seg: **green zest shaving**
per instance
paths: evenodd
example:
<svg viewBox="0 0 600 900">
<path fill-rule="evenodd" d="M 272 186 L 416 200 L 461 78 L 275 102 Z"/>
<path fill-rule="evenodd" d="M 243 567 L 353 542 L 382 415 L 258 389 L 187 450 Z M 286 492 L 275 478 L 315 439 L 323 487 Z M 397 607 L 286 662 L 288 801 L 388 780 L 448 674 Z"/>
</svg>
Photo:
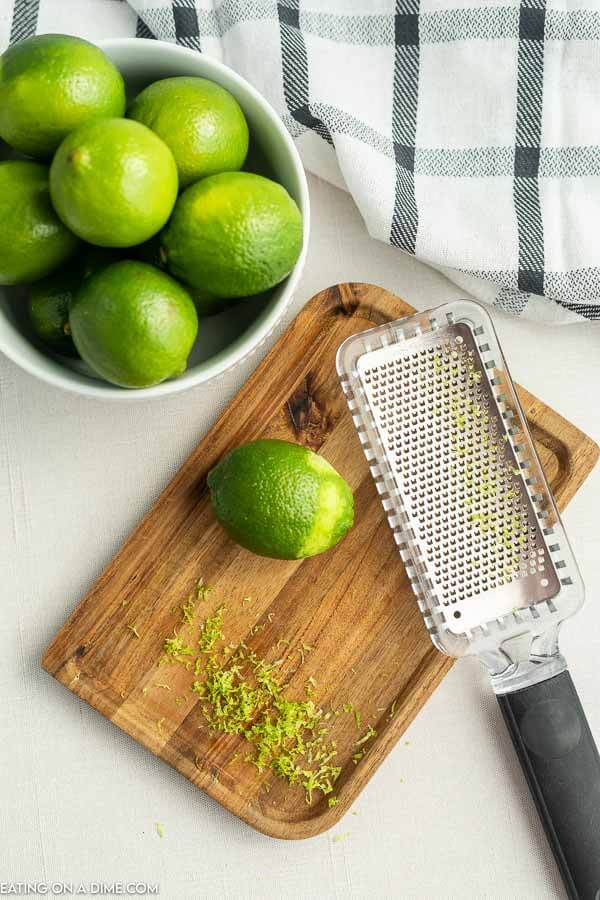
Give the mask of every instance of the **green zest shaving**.
<svg viewBox="0 0 600 900">
<path fill-rule="evenodd" d="M 207 618 L 201 626 L 201 635 L 198 644 L 201 651 L 205 653 L 212 651 L 217 641 L 225 639 L 221 630 L 224 609 L 225 611 L 225 606 L 221 605 L 212 617 Z"/>
<path fill-rule="evenodd" d="M 370 725 L 366 732 L 355 744 L 356 747 L 359 747 L 365 743 L 373 737 L 377 735 L 377 731 Z"/>
<path fill-rule="evenodd" d="M 201 602 L 207 599 L 208 595 L 212 592 L 212 587 L 205 585 L 203 580 L 201 577 L 196 584 L 196 591 L 197 601 Z"/>
<path fill-rule="evenodd" d="M 357 729 L 360 728 L 361 722 L 361 715 L 359 710 L 354 707 L 352 703 L 345 703 L 342 708 L 344 712 L 353 714 L 355 719 Z"/>
<path fill-rule="evenodd" d="M 182 615 L 184 623 L 189 625 L 193 624 L 194 615 L 196 610 L 197 600 L 191 594 L 186 603 L 182 605 Z"/>
<path fill-rule="evenodd" d="M 166 638 L 163 644 L 163 656 L 159 662 L 187 662 L 186 658 L 192 656 L 194 652 L 192 647 L 184 643 L 181 637 L 176 634 L 171 638 Z"/>
</svg>

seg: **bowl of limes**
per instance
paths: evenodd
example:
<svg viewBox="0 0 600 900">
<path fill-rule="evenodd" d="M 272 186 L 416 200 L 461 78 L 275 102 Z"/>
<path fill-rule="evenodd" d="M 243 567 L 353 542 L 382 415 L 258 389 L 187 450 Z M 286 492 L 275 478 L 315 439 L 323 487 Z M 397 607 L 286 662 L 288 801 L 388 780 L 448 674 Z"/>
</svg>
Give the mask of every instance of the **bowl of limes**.
<svg viewBox="0 0 600 900">
<path fill-rule="evenodd" d="M 274 109 L 247 81 L 220 62 L 170 43 L 140 39 L 115 39 L 95 45 L 68 35 L 40 35 L 10 47 L 0 61 L 0 350 L 25 370 L 54 385 L 87 395 L 114 400 L 142 399 L 181 391 L 219 376 L 258 349 L 289 305 L 304 263 L 309 231 L 309 201 L 305 175 L 294 143 Z"/>
</svg>

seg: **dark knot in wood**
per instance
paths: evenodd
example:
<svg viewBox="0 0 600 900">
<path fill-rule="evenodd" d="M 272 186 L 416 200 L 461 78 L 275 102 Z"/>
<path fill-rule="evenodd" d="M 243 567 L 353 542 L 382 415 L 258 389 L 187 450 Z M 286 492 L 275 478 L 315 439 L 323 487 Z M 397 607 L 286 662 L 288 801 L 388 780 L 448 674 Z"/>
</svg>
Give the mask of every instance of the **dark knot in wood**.
<svg viewBox="0 0 600 900">
<path fill-rule="evenodd" d="M 335 424 L 335 419 L 328 407 L 327 397 L 319 389 L 314 371 L 309 371 L 304 379 L 287 401 L 287 410 L 296 435 L 307 446 L 314 450 L 319 449 Z"/>
</svg>

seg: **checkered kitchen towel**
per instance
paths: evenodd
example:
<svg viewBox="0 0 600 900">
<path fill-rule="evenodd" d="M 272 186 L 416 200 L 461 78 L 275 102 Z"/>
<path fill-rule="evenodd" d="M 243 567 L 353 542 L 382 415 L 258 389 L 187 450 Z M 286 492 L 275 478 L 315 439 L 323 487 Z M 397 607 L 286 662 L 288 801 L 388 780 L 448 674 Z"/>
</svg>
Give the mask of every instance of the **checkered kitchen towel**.
<svg viewBox="0 0 600 900">
<path fill-rule="evenodd" d="M 476 296 L 512 312 L 560 322 L 600 317 L 600 8 L 590 0 L 323 0 L 129 0 L 129 7 L 118 0 L 0 0 L 0 40 L 17 40 L 37 31 L 71 31 L 93 39 L 130 33 L 172 41 L 219 58 L 245 76 L 272 102 L 293 134 L 307 168 L 351 192 L 372 235 L 439 268 Z"/>
</svg>

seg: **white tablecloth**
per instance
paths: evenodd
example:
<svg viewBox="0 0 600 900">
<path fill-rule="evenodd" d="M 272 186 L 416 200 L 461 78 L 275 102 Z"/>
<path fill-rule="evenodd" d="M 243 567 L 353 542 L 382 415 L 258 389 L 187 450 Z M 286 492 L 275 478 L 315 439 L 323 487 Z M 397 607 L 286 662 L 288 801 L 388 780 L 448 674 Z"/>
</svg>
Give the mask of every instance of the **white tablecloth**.
<svg viewBox="0 0 600 900">
<path fill-rule="evenodd" d="M 38 663 L 44 647 L 146 509 L 249 374 L 255 359 L 216 384 L 170 399 L 134 405 L 106 405 L 55 390 L 30 377 L 3 358 L 0 362 L 0 736 L 0 884 L 17 881 L 124 882 L 132 880 L 160 883 L 162 898 L 309 900 L 317 898 L 417 898 L 421 900 L 541 900 L 564 897 L 556 872 L 486 678 L 475 661 L 458 663 L 395 750 L 342 822 L 329 833 L 302 843 L 278 842 L 258 834 L 229 814 L 46 675 Z M 318 289 L 342 280 L 377 281 L 421 309 L 459 294 L 442 276 L 390 248 L 369 239 L 348 195 L 311 178 L 314 226 L 306 269 L 288 320 Z M 494 315 L 514 377 L 600 441 L 600 329 L 589 324 L 556 329 Z M 600 654 L 600 561 L 597 513 L 600 490 L 600 467 L 573 502 L 564 517 L 588 586 L 589 602 L 580 615 L 563 629 L 563 646 L 594 732 L 600 739 L 600 698 L 596 665 Z M 164 825 L 164 838 L 158 836 L 154 822 Z"/>
</svg>

